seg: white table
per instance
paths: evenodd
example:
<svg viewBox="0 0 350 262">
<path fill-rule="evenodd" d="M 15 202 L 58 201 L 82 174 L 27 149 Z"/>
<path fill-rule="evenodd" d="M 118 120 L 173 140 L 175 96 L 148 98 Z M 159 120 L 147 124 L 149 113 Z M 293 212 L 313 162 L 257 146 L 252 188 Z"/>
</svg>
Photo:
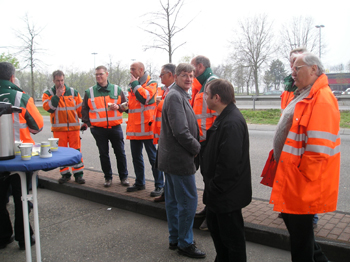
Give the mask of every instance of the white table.
<svg viewBox="0 0 350 262">
<path fill-rule="evenodd" d="M 0 172 L 9 172 L 12 174 L 19 174 L 21 179 L 22 200 L 24 231 L 25 234 L 26 262 L 32 262 L 30 237 L 28 203 L 29 200 L 33 200 L 34 225 L 36 245 L 36 253 L 37 261 L 41 262 L 41 249 L 40 242 L 39 219 L 38 212 L 37 189 L 37 175 L 39 170 L 49 170 L 64 166 L 70 166 L 80 162 L 82 155 L 78 150 L 64 147 L 59 147 L 57 151 L 52 152 L 52 157 L 48 158 L 41 158 L 38 156 L 32 156 L 31 160 L 27 161 L 22 160 L 21 156 L 17 156 L 13 159 L 0 161 Z M 33 195 L 22 193 L 27 191 L 27 185 L 26 172 L 30 171 L 33 171 L 32 182 L 32 191 Z"/>
</svg>

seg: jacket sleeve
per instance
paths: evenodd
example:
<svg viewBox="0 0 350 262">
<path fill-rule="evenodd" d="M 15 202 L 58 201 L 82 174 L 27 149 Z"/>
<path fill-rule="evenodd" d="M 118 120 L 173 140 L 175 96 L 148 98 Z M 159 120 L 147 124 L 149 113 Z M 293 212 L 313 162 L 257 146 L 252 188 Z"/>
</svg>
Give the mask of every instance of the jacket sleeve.
<svg viewBox="0 0 350 262">
<path fill-rule="evenodd" d="M 319 95 L 318 99 L 315 103 L 312 111 L 309 116 L 303 116 L 300 122 L 301 127 L 305 126 L 306 130 L 305 150 L 301 158 L 299 169 L 303 176 L 307 178 L 311 181 L 314 181 L 318 179 L 320 175 L 330 168 L 335 172 L 337 168 L 339 169 L 340 163 L 333 162 L 341 157 L 337 157 L 340 153 L 340 140 L 339 131 L 340 115 L 337 103 L 331 92 L 324 92 L 324 93 Z"/>
<path fill-rule="evenodd" d="M 83 100 L 81 113 L 82 115 L 82 122 L 87 124 L 90 128 L 91 125 L 89 117 L 89 113 L 90 109 L 88 103 L 88 96 L 86 90 L 85 93 L 84 98 Z"/>
<path fill-rule="evenodd" d="M 145 87 L 141 86 L 139 82 L 137 81 L 133 81 L 131 84 L 131 89 L 134 93 L 136 97 L 136 98 L 140 103 L 146 105 L 155 103 L 154 102 L 154 96 L 156 95 L 157 91 L 157 82 L 153 81 L 150 81 Z"/>
<path fill-rule="evenodd" d="M 26 105 L 24 116 L 25 119 L 30 132 L 33 134 L 39 133 L 43 128 L 44 123 L 43 122 L 43 118 L 36 106 L 35 107 L 34 100 L 30 97 Z M 23 96 L 25 95 L 24 93 Z"/>
<path fill-rule="evenodd" d="M 223 126 L 220 136 L 218 140 L 219 145 L 217 146 L 218 154 L 216 157 L 216 161 L 215 170 L 213 178 L 209 181 L 209 190 L 214 194 L 221 194 L 232 188 L 240 179 L 241 172 L 239 172 L 239 169 L 242 164 L 243 149 L 244 147 L 243 143 L 246 141 L 243 123 L 239 121 L 237 122 L 231 122 Z"/>
<path fill-rule="evenodd" d="M 178 142 L 183 147 L 194 156 L 198 154 L 201 146 L 199 142 L 190 132 L 188 120 L 187 118 L 188 116 L 185 111 L 183 100 L 180 96 L 172 95 L 166 103 L 164 103 L 163 108 L 166 104 L 166 112 L 170 128 L 171 128 L 173 135 Z M 196 120 L 193 121 L 196 122 Z"/>
<path fill-rule="evenodd" d="M 51 95 L 49 91 L 45 91 L 42 98 L 43 105 L 43 109 L 50 113 L 56 112 L 55 111 L 57 107 L 59 102 L 59 97 L 55 95 Z"/>
</svg>

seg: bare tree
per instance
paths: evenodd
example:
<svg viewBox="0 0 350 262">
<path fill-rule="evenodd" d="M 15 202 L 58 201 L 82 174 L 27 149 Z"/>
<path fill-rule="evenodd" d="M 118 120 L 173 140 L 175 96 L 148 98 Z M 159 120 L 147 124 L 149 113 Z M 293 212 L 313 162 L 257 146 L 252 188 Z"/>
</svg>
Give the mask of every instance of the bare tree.
<svg viewBox="0 0 350 262">
<path fill-rule="evenodd" d="M 234 37 L 231 43 L 234 51 L 232 57 L 233 62 L 241 66 L 250 68 L 254 79 L 255 89 L 256 94 L 259 95 L 259 71 L 262 65 L 268 61 L 273 54 L 275 50 L 273 35 L 272 24 L 268 20 L 267 15 L 258 15 L 253 17 L 244 19 L 239 21 L 239 29 L 235 32 Z"/>
<path fill-rule="evenodd" d="M 21 46 L 18 47 L 20 51 L 16 54 L 20 54 L 23 58 L 24 65 L 22 69 L 30 67 L 31 77 L 31 95 L 35 100 L 35 87 L 34 72 L 34 68 L 38 66 L 42 62 L 37 58 L 37 54 L 43 51 L 43 49 L 38 48 L 39 45 L 37 41 L 38 38 L 43 29 L 38 27 L 33 23 L 29 19 L 28 15 L 27 13 L 23 19 L 26 26 L 26 30 L 20 31 L 15 31 L 16 36 L 21 42 Z"/>
<path fill-rule="evenodd" d="M 319 48 L 319 36 L 318 31 L 315 27 L 314 19 L 311 17 L 298 16 L 300 17 L 293 17 L 292 20 L 282 25 L 280 32 L 280 49 L 281 55 L 289 61 L 289 55 L 291 50 L 297 47 L 303 47 L 307 48 L 309 52 L 316 52 Z M 324 51 L 325 44 L 322 44 L 322 48 Z"/>
<path fill-rule="evenodd" d="M 162 0 L 159 0 L 160 4 L 162 8 L 162 10 L 148 14 L 150 18 L 146 23 L 148 28 L 141 28 L 146 32 L 154 36 L 154 44 L 145 46 L 144 50 L 153 49 L 160 49 L 166 51 L 168 54 L 170 64 L 172 61 L 172 56 L 177 49 L 186 43 L 186 41 L 178 45 L 174 46 L 173 42 L 175 36 L 182 31 L 192 22 L 194 18 L 192 19 L 183 26 L 178 26 L 179 15 L 184 3 L 184 0 L 178 0 L 173 4 L 171 5 L 169 0 L 166 0 L 164 4 Z"/>
</svg>

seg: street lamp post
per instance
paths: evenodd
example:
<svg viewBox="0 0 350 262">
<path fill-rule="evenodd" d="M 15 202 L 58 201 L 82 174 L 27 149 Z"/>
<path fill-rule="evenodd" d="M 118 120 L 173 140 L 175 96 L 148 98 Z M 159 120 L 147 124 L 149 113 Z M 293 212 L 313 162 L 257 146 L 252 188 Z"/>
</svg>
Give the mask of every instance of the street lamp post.
<svg viewBox="0 0 350 262">
<path fill-rule="evenodd" d="M 321 29 L 326 26 L 322 25 L 317 25 L 314 27 L 319 28 L 319 58 L 321 58 Z"/>
<path fill-rule="evenodd" d="M 95 63 L 95 58 L 98 53 L 95 52 L 90 54 L 94 55 L 94 70 L 96 68 Z"/>
</svg>

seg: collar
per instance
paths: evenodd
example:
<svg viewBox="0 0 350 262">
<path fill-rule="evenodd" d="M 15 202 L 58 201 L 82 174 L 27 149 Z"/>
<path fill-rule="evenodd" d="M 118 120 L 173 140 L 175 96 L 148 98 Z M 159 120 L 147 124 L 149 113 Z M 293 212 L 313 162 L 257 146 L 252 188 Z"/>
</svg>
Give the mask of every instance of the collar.
<svg viewBox="0 0 350 262">
<path fill-rule="evenodd" d="M 140 80 L 138 80 L 141 86 L 146 83 L 146 82 L 148 78 L 148 73 L 145 71 L 144 75 L 140 78 L 138 79 Z"/>
<path fill-rule="evenodd" d="M 0 87 L 2 88 L 6 88 L 18 91 L 23 92 L 23 90 L 13 83 L 11 81 L 7 80 L 1 80 L 0 78 Z"/>
<path fill-rule="evenodd" d="M 192 98 L 191 97 L 188 92 L 184 91 L 181 87 L 176 84 L 175 83 L 172 87 L 172 89 L 179 91 L 182 96 L 186 99 L 188 100 Z"/>
<path fill-rule="evenodd" d="M 235 104 L 232 102 L 233 103 L 229 103 L 224 109 L 221 113 L 222 114 L 218 115 L 214 122 L 214 123 L 210 129 L 212 129 L 213 128 L 214 130 L 217 129 L 222 120 L 231 112 L 235 109 L 237 108 Z"/>
<path fill-rule="evenodd" d="M 97 82 L 96 84 L 98 92 L 99 91 L 102 91 L 100 90 L 105 91 L 109 91 L 107 92 L 111 91 L 111 87 L 109 82 L 107 79 L 107 85 L 103 87 L 98 84 Z"/>
<path fill-rule="evenodd" d="M 201 75 L 197 77 L 197 79 L 200 83 L 202 86 L 208 78 L 213 75 L 214 75 L 214 74 L 211 68 L 209 66 Z"/>
</svg>

